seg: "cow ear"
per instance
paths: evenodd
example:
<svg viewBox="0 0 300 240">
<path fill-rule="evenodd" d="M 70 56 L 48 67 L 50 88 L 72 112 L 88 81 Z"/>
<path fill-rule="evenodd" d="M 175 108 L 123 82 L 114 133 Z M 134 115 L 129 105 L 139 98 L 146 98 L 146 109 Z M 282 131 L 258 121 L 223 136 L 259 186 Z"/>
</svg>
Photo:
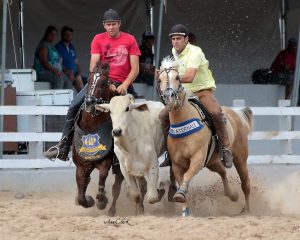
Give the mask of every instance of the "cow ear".
<svg viewBox="0 0 300 240">
<path fill-rule="evenodd" d="M 130 108 L 131 110 L 134 109 L 141 111 L 149 111 L 148 105 L 145 103 L 132 103 L 134 104 L 130 104 Z"/>
<path fill-rule="evenodd" d="M 100 111 L 103 112 L 110 112 L 110 104 L 95 104 L 95 108 Z"/>
</svg>

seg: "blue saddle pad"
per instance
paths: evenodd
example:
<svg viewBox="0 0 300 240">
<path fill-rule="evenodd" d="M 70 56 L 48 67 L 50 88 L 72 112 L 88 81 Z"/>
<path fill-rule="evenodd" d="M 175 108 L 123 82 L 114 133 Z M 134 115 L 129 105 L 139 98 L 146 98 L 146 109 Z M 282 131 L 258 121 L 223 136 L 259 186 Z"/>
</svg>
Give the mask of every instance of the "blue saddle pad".
<svg viewBox="0 0 300 240">
<path fill-rule="evenodd" d="M 113 139 L 111 134 L 112 128 L 112 121 L 108 121 L 101 124 L 98 128 L 91 132 L 83 131 L 76 123 L 75 125 L 74 142 L 76 151 L 80 157 L 84 161 L 98 161 L 104 159 L 110 153 L 113 148 Z"/>
</svg>

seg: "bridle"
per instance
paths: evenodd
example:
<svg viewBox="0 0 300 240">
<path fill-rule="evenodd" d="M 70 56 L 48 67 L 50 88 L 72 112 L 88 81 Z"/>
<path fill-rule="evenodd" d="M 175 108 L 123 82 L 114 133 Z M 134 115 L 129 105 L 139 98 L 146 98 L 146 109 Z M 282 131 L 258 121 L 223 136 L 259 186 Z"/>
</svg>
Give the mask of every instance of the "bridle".
<svg viewBox="0 0 300 240">
<path fill-rule="evenodd" d="M 173 101 L 174 105 L 181 107 L 183 102 L 184 101 L 180 102 L 180 98 L 179 95 L 184 89 L 178 70 L 173 67 L 169 67 L 171 68 L 165 68 L 159 72 L 158 78 L 157 91 L 159 93 L 161 100 L 164 105 L 169 105 L 169 110 L 170 112 L 172 107 L 173 106 L 170 106 L 168 102 L 170 102 L 167 100 L 171 97 Z M 174 90 L 170 85 L 170 80 L 169 73 L 172 71 L 176 71 L 177 73 L 176 80 L 179 81 L 179 85 L 178 89 Z M 167 88 L 163 91 L 161 91 L 160 86 L 161 83 L 160 76 L 163 72 L 165 72 L 167 76 Z"/>
<path fill-rule="evenodd" d="M 102 98 L 102 96 L 107 89 L 111 83 L 110 82 L 108 75 L 105 70 L 101 69 L 100 72 L 98 71 L 99 67 L 98 65 L 93 72 L 91 72 L 93 75 L 93 81 L 89 90 L 85 97 L 84 104 L 84 108 L 86 112 L 93 112 L 91 113 L 93 117 L 98 116 L 98 110 L 97 112 L 94 106 L 95 106 L 95 104 L 109 103 L 109 101 Z M 101 76 L 105 76 L 106 78 L 101 86 L 100 91 L 99 98 L 95 97 L 94 95 L 98 81 L 101 80 Z M 90 110 L 90 106 L 92 106 L 93 111 Z"/>
</svg>

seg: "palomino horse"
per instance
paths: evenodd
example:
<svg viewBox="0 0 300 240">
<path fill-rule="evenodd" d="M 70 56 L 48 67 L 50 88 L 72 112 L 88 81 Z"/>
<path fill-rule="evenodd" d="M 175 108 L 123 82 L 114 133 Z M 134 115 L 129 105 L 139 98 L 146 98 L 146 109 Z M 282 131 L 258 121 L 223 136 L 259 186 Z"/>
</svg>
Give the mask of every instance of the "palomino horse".
<svg viewBox="0 0 300 240">
<path fill-rule="evenodd" d="M 178 70 L 178 64 L 170 58 L 165 58 L 158 73 L 158 90 L 169 111 L 169 117 L 171 126 L 168 137 L 167 144 L 168 149 L 172 163 L 172 169 L 178 188 L 174 196 L 174 201 L 182 203 L 183 216 L 189 215 L 188 198 L 188 185 L 192 178 L 202 169 L 206 167 L 212 171 L 216 172 L 221 176 L 224 188 L 224 194 L 229 197 L 232 201 L 237 201 L 238 197 L 237 193 L 231 191 L 228 182 L 226 171 L 224 166 L 220 160 L 219 147 L 212 154 L 208 154 L 212 140 L 212 131 L 203 120 L 203 116 L 197 108 L 192 104 L 188 100 L 187 94 L 182 85 Z M 233 162 L 241 180 L 241 186 L 245 196 L 245 206 L 243 211 L 249 211 L 249 205 L 250 183 L 248 175 L 247 163 L 248 151 L 248 136 L 253 127 L 253 120 L 252 111 L 248 108 L 236 111 L 230 108 L 222 107 L 224 113 L 227 120 L 226 126 L 230 142 L 230 146 L 233 156 Z M 193 129 L 191 135 L 183 129 Z M 182 133 L 181 136 L 173 135 L 176 131 Z M 210 160 L 208 155 L 211 155 Z"/>
<path fill-rule="evenodd" d="M 81 112 L 75 126 L 75 130 L 72 147 L 73 160 L 77 168 L 76 171 L 76 178 L 78 190 L 78 194 L 76 201 L 78 204 L 86 208 L 92 207 L 95 203 L 94 199 L 90 195 L 85 196 L 87 187 L 90 181 L 90 174 L 95 168 L 99 170 L 99 179 L 98 192 L 96 198 L 96 204 L 98 208 L 102 210 L 105 209 L 108 201 L 105 192 L 105 182 L 112 164 L 114 155 L 113 148 L 113 142 L 111 134 L 111 120 L 109 114 L 96 111 L 95 104 L 104 103 L 108 102 L 115 95 L 109 90 L 110 84 L 108 76 L 109 70 L 109 64 L 98 61 L 88 80 L 88 88 L 84 103 L 81 107 Z M 118 170 L 115 175 L 115 182 L 113 186 L 113 201 L 108 213 L 113 216 L 116 212 L 115 205 L 120 192 L 121 184 L 123 180 L 123 174 Z"/>
</svg>

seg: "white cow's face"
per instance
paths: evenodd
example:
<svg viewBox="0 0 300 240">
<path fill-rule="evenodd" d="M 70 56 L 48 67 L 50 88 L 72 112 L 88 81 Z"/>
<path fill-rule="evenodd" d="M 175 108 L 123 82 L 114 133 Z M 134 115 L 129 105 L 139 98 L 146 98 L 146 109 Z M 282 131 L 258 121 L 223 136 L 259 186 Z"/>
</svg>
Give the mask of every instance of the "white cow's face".
<svg viewBox="0 0 300 240">
<path fill-rule="evenodd" d="M 123 135 L 127 135 L 130 130 L 130 127 L 137 127 L 139 126 L 134 126 L 132 125 L 133 121 L 133 117 L 132 112 L 135 108 L 135 110 L 144 111 L 149 109 L 145 103 L 135 103 L 134 100 L 133 96 L 129 94 L 128 94 L 124 96 L 117 96 L 112 98 L 110 102 L 110 104 L 101 104 L 95 107 L 99 110 L 102 111 L 110 111 L 110 115 L 112 120 L 113 129 L 111 134 L 115 137 L 119 137 Z"/>
<path fill-rule="evenodd" d="M 114 137 L 118 137 L 122 135 L 127 134 L 128 129 L 128 125 L 131 121 L 131 113 L 132 109 L 129 107 L 131 107 L 131 103 L 133 103 L 133 98 L 132 98 L 128 95 L 124 96 L 120 96 L 112 98 L 110 102 L 110 115 L 112 120 L 113 126 L 112 134 Z"/>
</svg>

